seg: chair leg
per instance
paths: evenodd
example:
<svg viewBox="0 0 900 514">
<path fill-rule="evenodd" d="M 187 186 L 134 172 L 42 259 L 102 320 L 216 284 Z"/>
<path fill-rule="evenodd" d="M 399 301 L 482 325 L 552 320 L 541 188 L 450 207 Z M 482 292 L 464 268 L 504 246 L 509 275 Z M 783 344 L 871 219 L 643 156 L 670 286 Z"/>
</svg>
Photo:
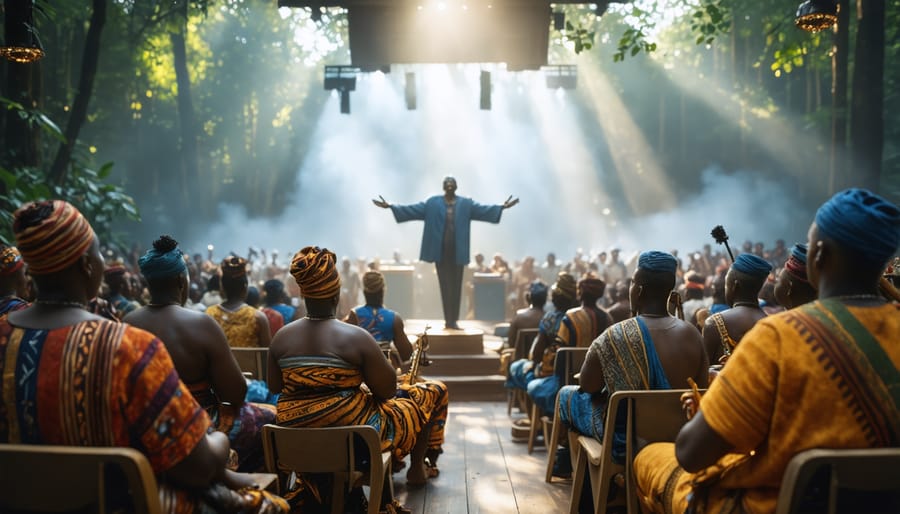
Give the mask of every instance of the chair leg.
<svg viewBox="0 0 900 514">
<path fill-rule="evenodd" d="M 508 399 L 507 406 L 507 413 L 508 417 L 511 417 L 511 414 L 514 403 L 516 403 L 516 393 L 515 389 L 507 389 L 507 395 Z"/>
<path fill-rule="evenodd" d="M 332 498 L 331 506 L 332 504 L 331 514 L 344 514 L 344 499 L 347 493 L 347 483 L 346 481 L 335 476 L 333 481 Z"/>
<path fill-rule="evenodd" d="M 557 398 L 550 436 L 549 439 L 545 439 L 546 443 L 545 444 L 548 456 L 545 478 L 545 482 L 550 483 L 552 482 L 552 473 L 556 458 L 556 451 L 559 445 L 559 440 L 562 430 L 559 412 L 559 403 Z"/>
<path fill-rule="evenodd" d="M 373 474 L 379 476 L 371 476 L 369 486 L 370 486 L 370 490 L 368 502 L 368 514 L 378 514 L 380 511 L 385 477 L 383 472 Z"/>
<path fill-rule="evenodd" d="M 580 501 L 586 474 L 585 471 L 588 466 L 587 455 L 583 452 L 579 452 L 578 457 L 574 459 L 575 465 L 573 471 L 573 479 L 569 510 L 569 514 L 578 514 L 580 509 Z"/>
<path fill-rule="evenodd" d="M 537 424 L 540 423 L 540 414 L 539 409 L 537 405 L 533 403 L 531 411 L 529 432 L 528 445 L 528 453 L 529 455 L 533 453 L 535 442 L 537 435 Z"/>
</svg>

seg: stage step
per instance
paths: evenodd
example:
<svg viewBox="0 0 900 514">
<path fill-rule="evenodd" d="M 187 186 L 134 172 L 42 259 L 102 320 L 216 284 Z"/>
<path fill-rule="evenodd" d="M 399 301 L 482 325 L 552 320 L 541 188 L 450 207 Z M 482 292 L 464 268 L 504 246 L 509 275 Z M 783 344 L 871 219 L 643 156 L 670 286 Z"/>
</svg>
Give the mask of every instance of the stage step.
<svg viewBox="0 0 900 514">
<path fill-rule="evenodd" d="M 498 373 L 500 360 L 498 353 L 491 351 L 487 351 L 479 355 L 437 355 L 429 353 L 428 357 L 432 362 L 431 366 L 421 368 L 422 374 L 429 374 L 447 376 L 486 375 L 492 375 Z"/>
<path fill-rule="evenodd" d="M 425 373 L 423 377 L 439 380 L 445 383 L 448 387 L 451 403 L 466 401 L 506 401 L 505 377 L 501 375 L 457 375 L 453 376 L 433 375 Z"/>
</svg>

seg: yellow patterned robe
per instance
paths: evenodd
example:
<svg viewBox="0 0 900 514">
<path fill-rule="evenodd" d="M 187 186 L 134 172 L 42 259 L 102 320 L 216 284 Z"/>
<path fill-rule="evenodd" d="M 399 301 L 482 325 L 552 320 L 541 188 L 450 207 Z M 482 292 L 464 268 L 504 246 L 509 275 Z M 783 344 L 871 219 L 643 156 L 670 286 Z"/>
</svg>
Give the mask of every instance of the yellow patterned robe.
<svg viewBox="0 0 900 514">
<path fill-rule="evenodd" d="M 698 512 L 773 512 L 784 471 L 791 457 L 804 450 L 814 448 L 862 448 L 894 446 L 900 443 L 900 326 L 900 306 L 891 304 L 875 307 L 845 306 L 836 300 L 824 300 L 763 319 L 743 337 L 726 366 L 702 398 L 701 410 L 710 427 L 733 446 L 735 453 L 726 455 L 716 465 L 696 474 L 686 473 L 677 464 L 672 443 L 651 444 L 637 455 L 634 470 L 644 508 L 658 512 L 684 512 L 691 492 Z"/>
</svg>

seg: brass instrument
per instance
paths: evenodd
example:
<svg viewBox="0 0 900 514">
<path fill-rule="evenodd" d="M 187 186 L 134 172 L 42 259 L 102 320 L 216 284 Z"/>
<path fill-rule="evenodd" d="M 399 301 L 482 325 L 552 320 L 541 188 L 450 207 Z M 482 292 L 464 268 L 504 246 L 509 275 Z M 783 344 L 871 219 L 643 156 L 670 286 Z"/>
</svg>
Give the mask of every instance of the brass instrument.
<svg viewBox="0 0 900 514">
<path fill-rule="evenodd" d="M 426 326 L 421 334 L 417 338 L 414 344 L 414 349 L 410 359 L 410 366 L 407 378 L 407 385 L 413 385 L 417 383 L 420 366 L 429 366 L 431 363 L 427 356 L 428 344 L 427 331 L 431 326 Z"/>
</svg>

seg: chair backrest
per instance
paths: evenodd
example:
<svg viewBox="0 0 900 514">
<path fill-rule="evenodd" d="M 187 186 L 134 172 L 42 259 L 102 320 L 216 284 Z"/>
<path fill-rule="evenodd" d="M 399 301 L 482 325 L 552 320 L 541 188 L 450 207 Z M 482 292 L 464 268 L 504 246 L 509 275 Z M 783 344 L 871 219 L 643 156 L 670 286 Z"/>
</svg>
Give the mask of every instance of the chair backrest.
<svg viewBox="0 0 900 514">
<path fill-rule="evenodd" d="M 589 347 L 562 347 L 557 350 L 555 358 L 555 374 L 562 377 L 562 385 L 572 385 L 576 383 L 575 374 L 579 373 L 588 351 Z"/>
<path fill-rule="evenodd" d="M 132 505 L 126 511 L 141 514 L 162 514 L 157 482 L 146 456 L 134 449 L 115 447 L 78 447 L 43 445 L 0 444 L 0 467 L 3 471 L 0 481 L 0 512 L 65 512 L 83 508 L 103 514 L 117 506 L 117 502 L 110 499 L 130 501 Z M 121 489 L 124 482 L 127 492 Z"/>
<path fill-rule="evenodd" d="M 284 484 L 291 471 L 315 473 L 350 473 L 354 471 L 356 459 L 354 443 L 355 436 L 364 442 L 369 454 L 370 469 L 366 470 L 372 476 L 376 475 L 381 465 L 381 443 L 378 433 L 372 426 L 360 425 L 337 427 L 307 428 L 297 428 L 283 427 L 269 424 L 263 427 L 263 445 L 267 472 L 279 474 L 279 491 L 283 491 Z"/>
<path fill-rule="evenodd" d="M 254 379 L 263 381 L 267 381 L 267 366 L 268 348 L 254 348 L 232 347 L 232 353 L 242 372 L 247 372 L 252 373 Z"/>
<path fill-rule="evenodd" d="M 527 328 L 518 330 L 514 349 L 515 349 L 513 361 L 525 358 L 528 356 L 528 352 L 535 338 L 539 332 L 539 328 Z"/>
<path fill-rule="evenodd" d="M 803 500 L 808 497 L 810 486 L 820 484 L 813 477 L 821 477 L 824 471 L 827 487 L 821 492 L 827 495 L 823 502 L 827 502 L 827 513 L 837 512 L 839 490 L 851 490 L 855 493 L 861 492 L 869 493 L 878 492 L 892 493 L 893 506 L 889 507 L 883 503 L 878 504 L 878 510 L 885 512 L 896 511 L 900 497 L 900 479 L 897 474 L 900 469 L 900 448 L 879 448 L 875 449 L 812 449 L 803 451 L 793 456 L 786 469 L 782 481 L 775 514 L 791 514 L 803 511 Z M 850 508 L 860 512 L 870 510 L 874 505 L 864 506 L 858 502 L 866 497 L 855 494 L 856 504 Z M 878 502 L 883 502 L 885 498 L 878 498 Z"/>
<path fill-rule="evenodd" d="M 641 443 L 674 442 L 680 430 L 687 421 L 683 411 L 680 396 L 689 390 L 645 390 L 643 391 L 623 391 L 615 394 L 623 393 L 628 405 L 625 465 L 626 493 L 629 512 L 639 512 L 638 500 L 634 480 L 633 461 Z"/>
</svg>

